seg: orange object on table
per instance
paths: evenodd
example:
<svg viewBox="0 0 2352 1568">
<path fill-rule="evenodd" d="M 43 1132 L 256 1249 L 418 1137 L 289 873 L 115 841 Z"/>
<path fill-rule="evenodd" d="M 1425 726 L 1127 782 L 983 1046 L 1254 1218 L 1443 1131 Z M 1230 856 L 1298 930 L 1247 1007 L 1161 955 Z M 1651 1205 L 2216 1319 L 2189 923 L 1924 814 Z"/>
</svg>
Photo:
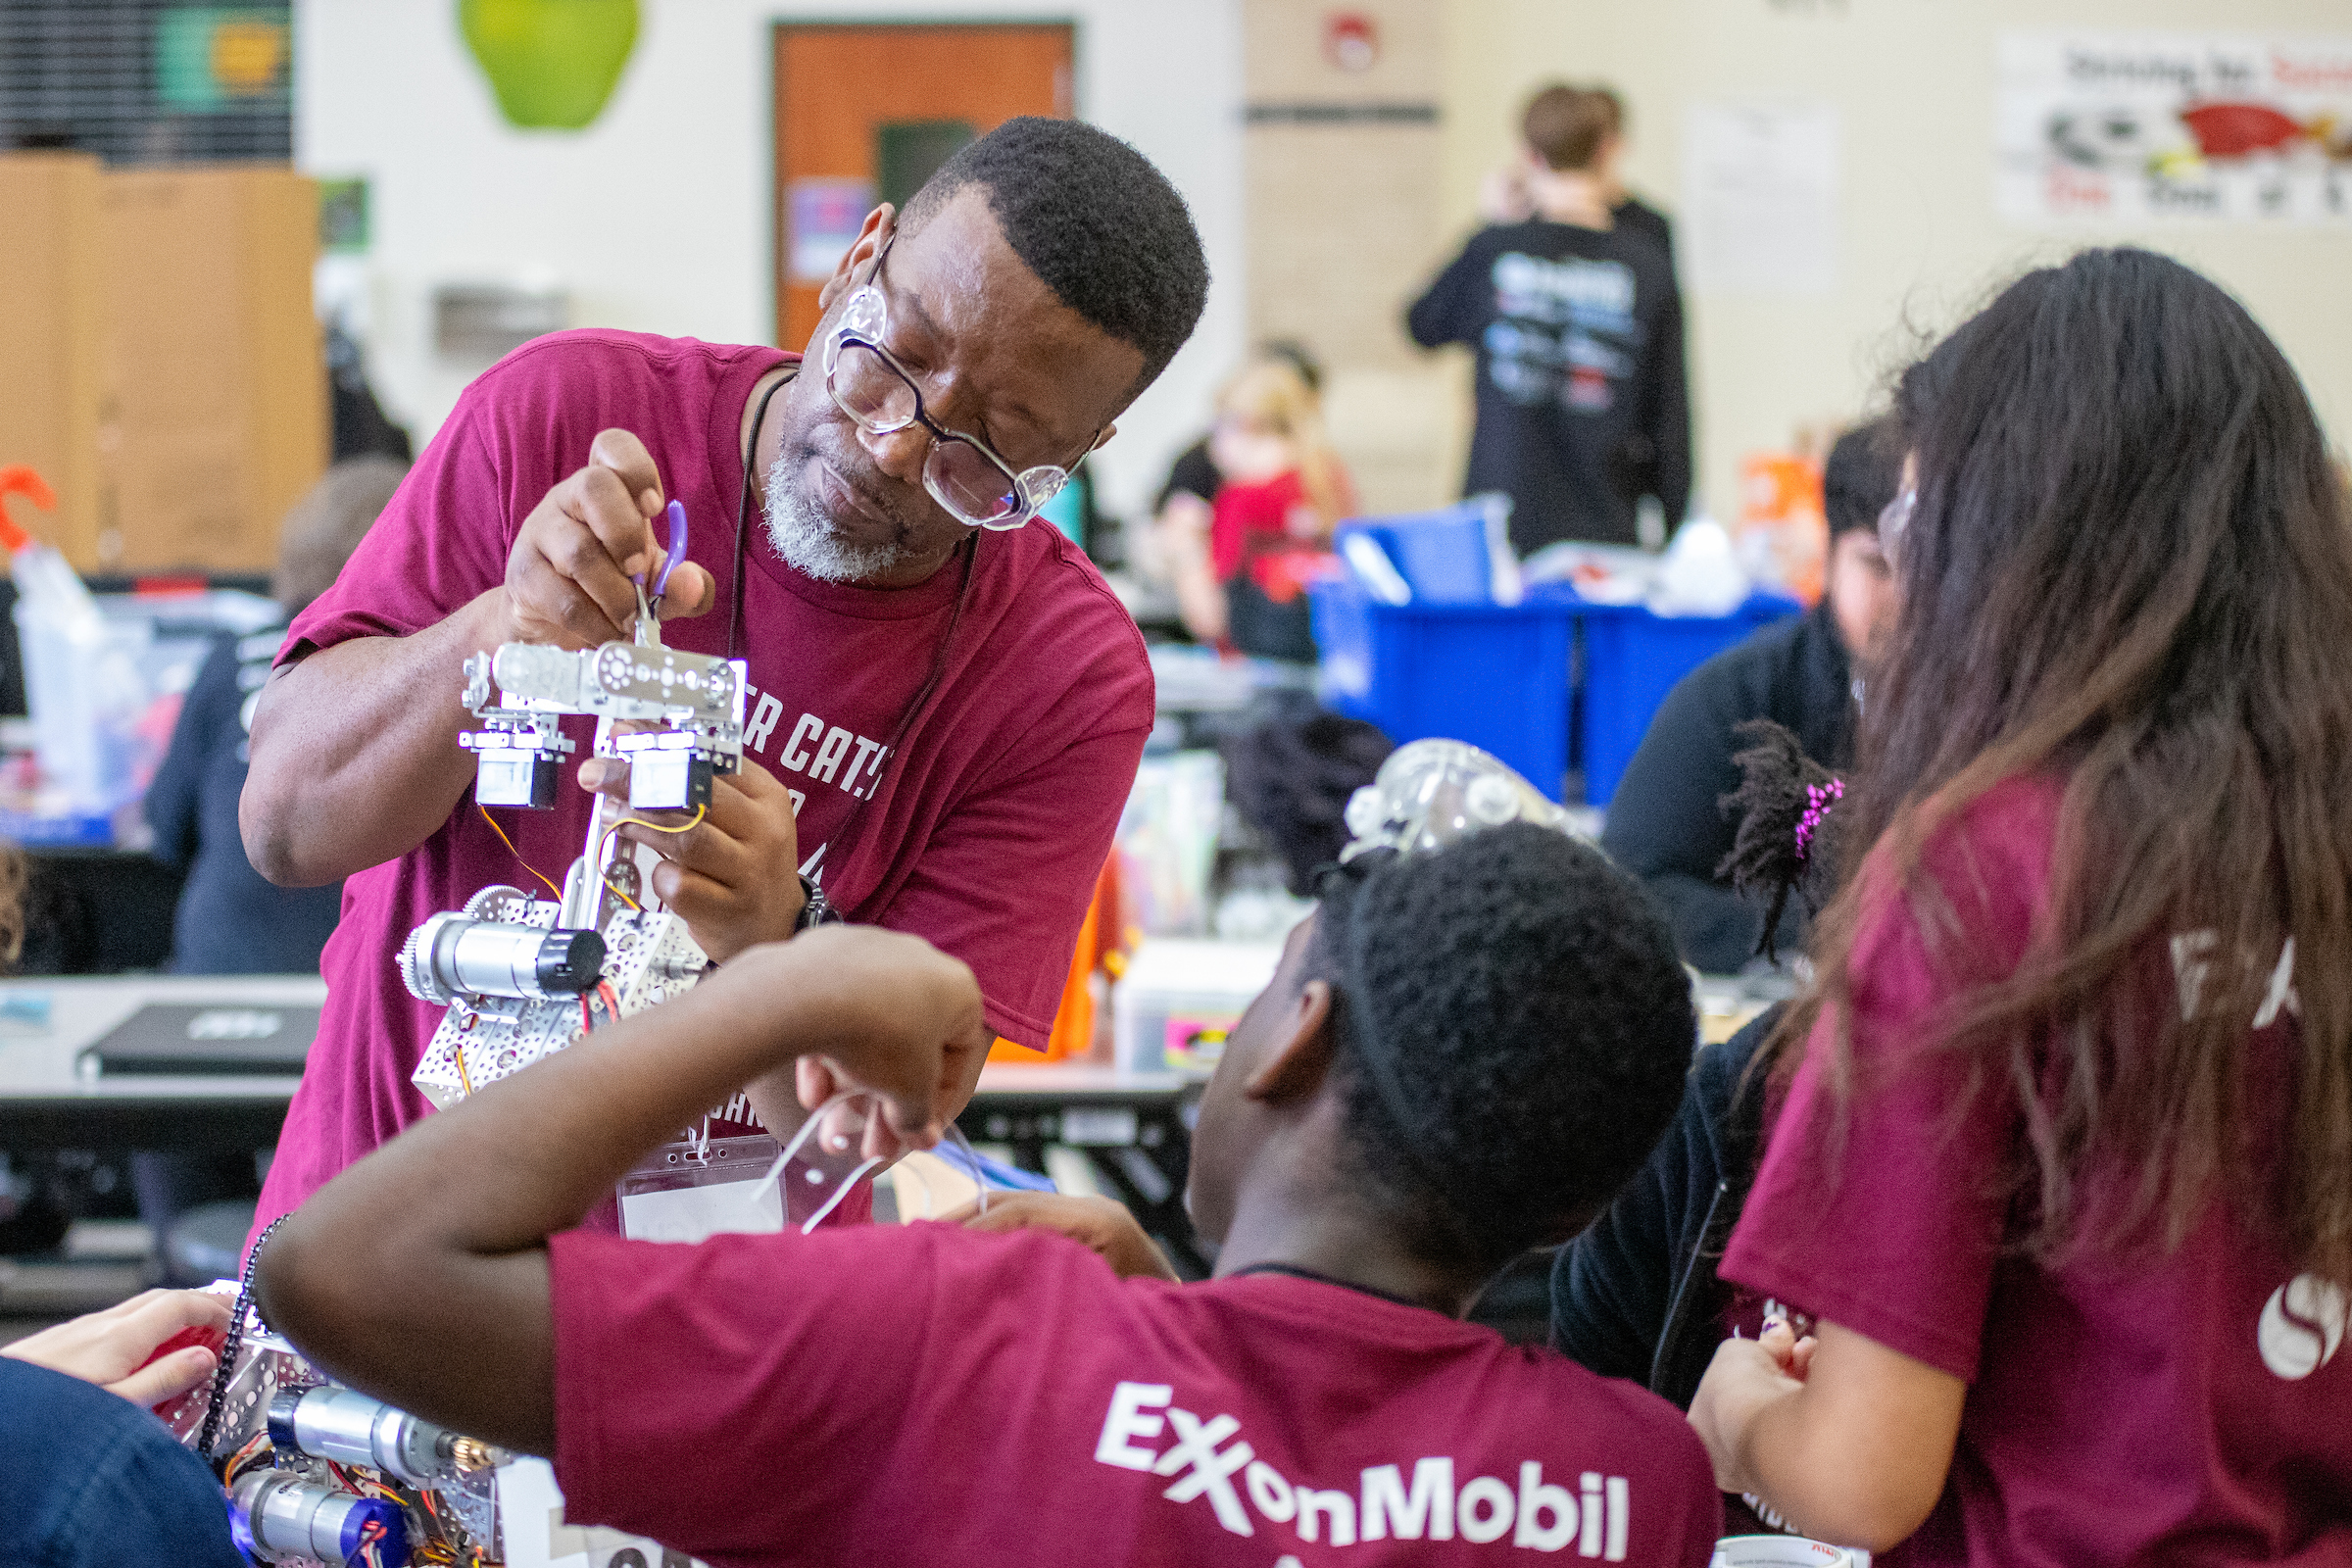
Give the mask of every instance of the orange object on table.
<svg viewBox="0 0 2352 1568">
<path fill-rule="evenodd" d="M 1743 564 L 1772 577 L 1788 593 L 1810 607 L 1821 598 L 1825 584 L 1828 536 L 1823 466 L 1817 458 L 1798 452 L 1753 453 L 1741 460 L 1741 507 L 1732 533 Z"/>
<path fill-rule="evenodd" d="M 1093 1052 L 1098 1012 L 1092 981 L 1098 970 L 1115 979 L 1123 965 L 1129 945 L 1114 849 L 1099 875 L 1095 893 L 1082 923 L 1065 986 L 1044 1053 L 999 1037 L 988 1057 L 992 1063 L 1037 1064 L 1085 1057 Z"/>
</svg>

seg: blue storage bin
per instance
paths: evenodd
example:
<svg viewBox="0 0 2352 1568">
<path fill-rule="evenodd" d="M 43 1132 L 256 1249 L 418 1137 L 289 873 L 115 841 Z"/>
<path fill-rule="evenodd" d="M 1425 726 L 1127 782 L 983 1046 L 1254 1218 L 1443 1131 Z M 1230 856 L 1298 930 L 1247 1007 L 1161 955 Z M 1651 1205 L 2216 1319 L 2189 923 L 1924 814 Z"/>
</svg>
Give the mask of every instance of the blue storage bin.
<svg viewBox="0 0 2352 1568">
<path fill-rule="evenodd" d="M 1641 606 L 1586 605 L 1581 609 L 1583 699 L 1580 732 L 1586 802 L 1605 807 L 1662 702 L 1677 682 L 1706 660 L 1743 640 L 1760 626 L 1802 612 L 1796 600 L 1758 592 L 1730 615 L 1718 617 L 1663 617 Z"/>
<path fill-rule="evenodd" d="M 1570 657 L 1578 606 L 1563 596 L 1507 607 L 1483 602 L 1390 605 L 1375 601 L 1349 576 L 1310 588 L 1315 637 L 1321 653 L 1320 699 L 1333 710 L 1373 723 L 1397 744 L 1430 737 L 1456 739 L 1480 747 L 1508 763 L 1554 800 L 1562 799 L 1568 762 Z"/>
<path fill-rule="evenodd" d="M 1343 520 L 1335 532 L 1335 549 L 1349 533 L 1363 533 L 1375 540 L 1412 591 L 1415 603 L 1481 604 L 1491 603 L 1493 566 L 1488 536 L 1488 518 L 1493 502 L 1483 497 L 1434 512 Z"/>
</svg>

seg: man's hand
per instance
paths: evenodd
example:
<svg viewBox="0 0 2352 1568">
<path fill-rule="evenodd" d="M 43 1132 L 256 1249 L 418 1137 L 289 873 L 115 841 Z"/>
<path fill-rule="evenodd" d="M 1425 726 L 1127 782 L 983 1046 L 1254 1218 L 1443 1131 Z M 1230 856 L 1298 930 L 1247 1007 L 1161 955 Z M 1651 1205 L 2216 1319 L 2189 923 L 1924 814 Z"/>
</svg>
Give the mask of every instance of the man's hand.
<svg viewBox="0 0 2352 1568">
<path fill-rule="evenodd" d="M 524 641 L 579 649 L 629 637 L 638 611 L 632 576 L 658 576 L 665 557 L 650 522 L 666 505 L 661 477 L 644 444 L 628 430 L 607 429 L 594 438 L 588 464 L 558 484 L 525 518 L 510 555 L 502 602 L 503 641 Z M 690 563 L 680 563 L 668 581 L 661 612 L 664 619 L 695 617 L 707 612 L 715 598 L 710 573 Z"/>
<path fill-rule="evenodd" d="M 150 1406 L 185 1394 L 213 1374 L 219 1359 L 211 1349 L 192 1345 L 143 1366 L 158 1346 L 189 1327 L 226 1330 L 232 1312 L 228 1300 L 198 1291 L 152 1289 L 114 1307 L 82 1316 L 0 1348 L 0 1352 L 97 1384 L 137 1405 Z"/>
<path fill-rule="evenodd" d="M 1076 1241 L 1103 1258 L 1119 1278 L 1154 1278 L 1177 1284 L 1181 1279 L 1127 1207 L 1103 1197 L 1024 1192 L 990 1194 L 985 1213 L 975 1201 L 943 1217 L 945 1223 L 959 1223 L 974 1230 L 996 1233 L 1032 1229 L 1051 1231 Z"/>
<path fill-rule="evenodd" d="M 619 828 L 619 837 L 652 846 L 663 858 L 651 874 L 651 891 L 684 919 L 693 938 L 712 959 L 723 963 L 754 945 L 790 938 L 807 900 L 799 880 L 797 823 L 788 790 L 761 766 L 748 760 L 736 774 L 714 778 L 710 806 L 702 819 L 684 832 L 666 832 L 635 823 Z M 629 764 L 616 758 L 593 758 L 582 764 L 578 776 L 582 787 L 626 802 Z M 667 826 L 693 820 L 689 814 L 662 812 L 647 816 Z"/>
</svg>

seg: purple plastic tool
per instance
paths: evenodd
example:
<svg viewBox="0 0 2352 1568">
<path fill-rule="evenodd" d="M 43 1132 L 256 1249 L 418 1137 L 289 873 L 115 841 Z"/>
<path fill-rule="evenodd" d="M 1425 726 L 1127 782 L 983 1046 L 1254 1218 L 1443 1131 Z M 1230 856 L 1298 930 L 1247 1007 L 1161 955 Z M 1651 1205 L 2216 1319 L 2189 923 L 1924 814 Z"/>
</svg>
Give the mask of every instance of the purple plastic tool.
<svg viewBox="0 0 2352 1568">
<path fill-rule="evenodd" d="M 649 597 L 658 602 L 662 596 L 671 573 L 686 555 L 688 544 L 688 520 L 682 502 L 674 499 L 667 504 L 666 514 L 668 526 L 667 556 L 662 570 L 651 587 Z"/>
</svg>

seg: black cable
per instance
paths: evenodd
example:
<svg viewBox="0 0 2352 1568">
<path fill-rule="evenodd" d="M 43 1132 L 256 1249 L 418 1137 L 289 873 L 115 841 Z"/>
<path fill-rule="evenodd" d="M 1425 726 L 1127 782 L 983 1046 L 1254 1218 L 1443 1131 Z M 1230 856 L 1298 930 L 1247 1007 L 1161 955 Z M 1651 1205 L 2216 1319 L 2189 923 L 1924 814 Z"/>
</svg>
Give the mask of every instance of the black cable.
<svg viewBox="0 0 2352 1568">
<path fill-rule="evenodd" d="M 860 821 L 864 806 L 881 790 L 880 768 L 901 752 L 917 718 L 944 677 L 974 567 L 978 542 L 977 531 L 958 546 L 964 558 L 950 619 L 936 650 L 929 672 L 905 710 L 886 749 L 884 762 L 877 764 L 876 781 L 864 796 L 856 798 L 850 813 L 829 841 L 845 844 L 843 857 L 846 860 L 851 829 Z M 797 377 L 797 371 L 769 388 L 761 397 L 756 409 L 745 458 L 743 487 L 739 502 L 729 622 L 725 657 L 731 661 L 739 657 L 745 608 L 744 584 L 748 571 L 748 525 L 759 437 L 768 406 L 774 396 Z"/>
<path fill-rule="evenodd" d="M 253 1313 L 252 1298 L 257 1262 L 270 1235 L 289 1215 L 279 1215 L 264 1229 L 247 1255 L 232 1317 L 220 1350 L 212 1385 L 207 1412 L 199 1435 L 196 1452 L 208 1463 L 219 1465 L 213 1450 L 217 1442 L 227 1387 L 243 1346 L 244 1331 L 249 1313 Z"/>
<path fill-rule="evenodd" d="M 730 610 L 725 657 L 731 661 L 738 657 L 745 606 L 744 578 L 747 564 L 748 524 L 759 437 L 768 406 L 774 396 L 797 377 L 796 373 L 781 378 L 762 395 L 756 410 L 745 456 L 743 485 L 739 501 Z"/>
</svg>

